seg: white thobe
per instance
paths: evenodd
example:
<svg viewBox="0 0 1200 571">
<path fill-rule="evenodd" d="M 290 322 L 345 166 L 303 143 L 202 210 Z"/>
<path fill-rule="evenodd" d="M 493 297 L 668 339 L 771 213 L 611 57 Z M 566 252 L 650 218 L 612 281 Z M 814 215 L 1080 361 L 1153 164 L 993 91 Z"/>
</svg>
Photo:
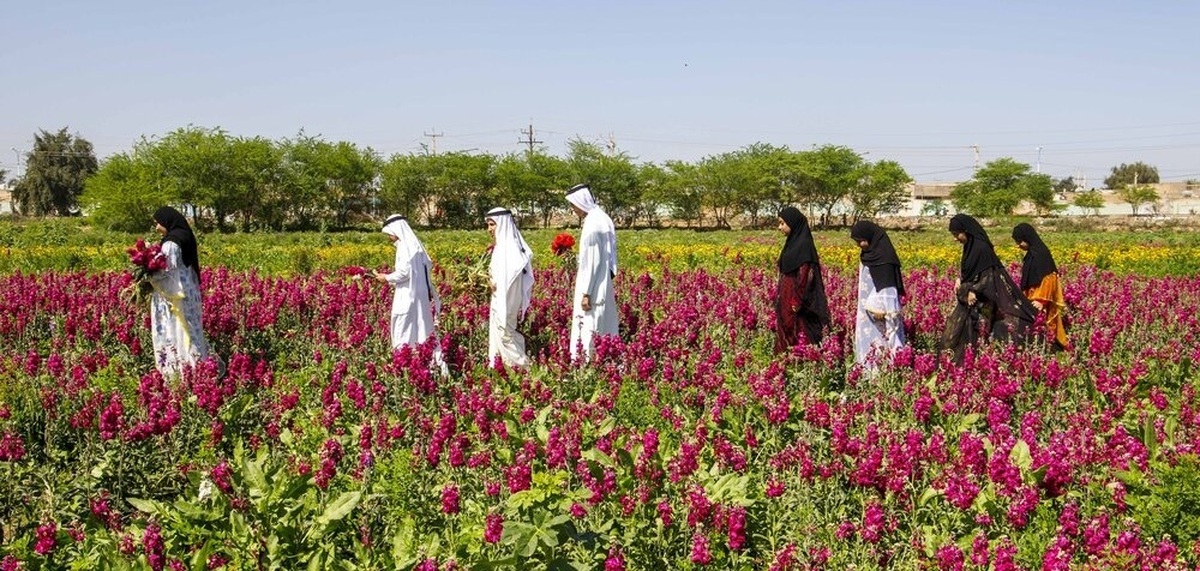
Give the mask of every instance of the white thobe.
<svg viewBox="0 0 1200 571">
<path fill-rule="evenodd" d="M 616 335 L 618 331 L 618 308 L 616 304 L 614 285 L 616 263 L 615 238 L 615 228 L 610 218 L 600 208 L 593 208 L 584 219 L 579 242 L 578 267 L 574 289 L 570 344 L 571 359 L 577 358 L 581 349 L 586 360 L 593 352 L 595 335 Z M 584 295 L 588 296 L 591 308 L 585 311 L 581 304 Z"/>
<path fill-rule="evenodd" d="M 169 241 L 161 244 L 161 251 L 167 263 L 167 268 L 151 275 L 150 280 L 154 290 L 150 298 L 152 338 L 156 367 L 164 377 L 179 377 L 186 366 L 194 366 L 209 355 L 210 349 L 202 328 L 202 304 L 198 279 L 194 271 L 182 263 L 182 251 L 177 243 Z"/>
<path fill-rule="evenodd" d="M 425 252 L 404 247 L 398 247 L 396 253 L 395 270 L 384 277 L 394 288 L 391 312 L 391 340 L 393 349 L 398 349 L 406 345 L 414 346 L 424 342 L 435 333 L 435 315 L 440 307 L 440 299 L 431 281 L 432 267 L 431 260 Z"/>
<path fill-rule="evenodd" d="M 532 275 L 527 278 L 523 272 L 510 283 L 497 282 L 497 276 L 493 275 L 491 280 L 495 287 L 492 293 L 489 310 L 488 360 L 490 365 L 498 355 L 506 366 L 528 366 L 528 361 L 524 337 L 516 328 L 522 316 L 522 308 L 526 307 L 525 298 L 527 291 L 523 284 L 527 279 L 532 282 Z"/>
<path fill-rule="evenodd" d="M 855 334 L 855 362 L 873 368 L 879 364 L 888 362 L 892 353 L 904 345 L 905 341 L 900 299 L 896 287 L 887 287 L 880 291 L 876 289 L 868 267 L 860 264 Z M 887 315 L 883 321 L 876 321 L 867 313 L 868 309 L 873 312 Z"/>
</svg>

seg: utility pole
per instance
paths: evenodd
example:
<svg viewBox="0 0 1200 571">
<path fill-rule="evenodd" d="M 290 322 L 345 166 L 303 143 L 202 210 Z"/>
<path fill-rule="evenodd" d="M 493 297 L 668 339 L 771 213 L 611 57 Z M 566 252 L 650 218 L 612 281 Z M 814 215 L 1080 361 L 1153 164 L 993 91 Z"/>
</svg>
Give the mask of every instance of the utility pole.
<svg viewBox="0 0 1200 571">
<path fill-rule="evenodd" d="M 606 146 L 610 157 L 615 156 L 616 150 L 616 145 L 615 138 L 611 130 L 609 134 L 608 134 Z"/>
<path fill-rule="evenodd" d="M 1043 146 L 1037 146 L 1036 149 L 1038 153 L 1037 157 L 1036 172 L 1041 174 L 1041 158 L 1042 154 Z"/>
<path fill-rule="evenodd" d="M 436 139 L 444 135 L 444 133 L 438 132 L 433 133 L 424 133 L 424 136 L 431 138 L 432 142 L 432 154 L 436 155 L 437 152 L 436 147 Z"/>
<path fill-rule="evenodd" d="M 974 152 L 974 171 L 978 171 L 979 167 L 980 158 L 979 147 L 978 145 L 973 145 L 970 147 Z"/>
<path fill-rule="evenodd" d="M 520 132 L 528 138 L 524 140 L 518 140 L 518 143 L 527 144 L 529 149 L 528 149 L 531 154 L 534 150 L 534 145 L 543 143 L 543 141 L 535 139 L 535 132 L 532 124 L 530 122 L 528 130 L 522 129 Z"/>
<path fill-rule="evenodd" d="M 21 166 L 20 155 L 21 151 L 13 146 L 11 149 L 14 152 L 16 160 L 14 180 L 20 178 L 20 172 Z"/>
</svg>

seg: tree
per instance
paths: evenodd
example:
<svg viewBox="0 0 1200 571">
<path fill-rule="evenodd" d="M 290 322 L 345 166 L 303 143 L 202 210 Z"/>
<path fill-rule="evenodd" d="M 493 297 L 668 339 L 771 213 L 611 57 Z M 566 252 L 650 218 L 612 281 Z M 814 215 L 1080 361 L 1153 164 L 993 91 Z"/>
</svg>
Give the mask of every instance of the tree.
<svg viewBox="0 0 1200 571">
<path fill-rule="evenodd" d="M 1161 182 L 1157 168 L 1139 161 L 1131 164 L 1122 163 L 1118 166 L 1112 167 L 1110 176 L 1105 178 L 1104 182 L 1107 188 L 1117 190 L 1122 189 L 1129 185 L 1152 184 Z"/>
<path fill-rule="evenodd" d="M 1053 179 L 1048 175 L 1041 173 L 1032 173 L 1022 178 L 1018 183 L 1018 193 L 1032 204 L 1038 215 L 1044 215 L 1064 209 L 1066 205 L 1057 203 Z"/>
<path fill-rule="evenodd" d="M 1053 187 L 1056 194 L 1063 194 L 1076 192 L 1078 190 L 1079 186 L 1074 180 L 1072 176 L 1065 177 L 1067 178 L 1060 179 L 1055 182 Z"/>
<path fill-rule="evenodd" d="M 42 130 L 35 135 L 33 149 L 27 156 L 25 174 L 18 182 L 13 192 L 13 200 L 17 211 L 22 214 L 39 216 L 46 215 L 66 216 L 79 214 L 78 202 L 84 188 L 84 181 L 99 168 L 91 143 L 79 136 L 69 134 L 65 128 L 53 133 Z"/>
<path fill-rule="evenodd" d="M 1140 208 L 1145 205 L 1155 203 L 1159 200 L 1159 196 L 1157 192 L 1153 187 L 1145 185 L 1129 185 L 1116 192 L 1118 196 L 1123 201 L 1130 204 L 1133 216 L 1137 216 Z"/>
<path fill-rule="evenodd" d="M 576 138 L 568 142 L 568 156 L 566 160 L 572 183 L 588 183 L 599 205 L 620 225 L 629 226 L 637 216 L 640 203 L 637 169 L 631 158 L 624 152 L 605 154 L 599 145 Z"/>
<path fill-rule="evenodd" d="M 484 224 L 484 216 L 489 209 L 498 206 L 513 206 L 500 204 L 496 190 L 496 158 L 489 154 L 474 155 L 463 152 L 432 155 L 432 184 L 436 195 L 437 211 L 433 221 L 435 225 L 459 228 L 478 228 Z M 517 211 L 519 215 L 529 214 Z"/>
<path fill-rule="evenodd" d="M 790 181 L 798 202 L 807 202 L 813 204 L 822 214 L 819 222 L 820 226 L 825 226 L 829 223 L 834 208 L 850 195 L 851 189 L 857 185 L 862 177 L 864 162 L 861 156 L 846 146 L 826 145 L 816 149 L 799 153 L 800 169 L 803 175 L 794 178 Z"/>
<path fill-rule="evenodd" d="M 495 174 L 498 193 L 497 198 L 499 202 L 521 207 L 525 211 L 538 213 L 543 227 L 548 227 L 554 214 L 565 209 L 566 201 L 561 190 L 568 187 L 568 167 L 562 159 L 549 155 L 539 149 L 520 153 L 511 153 L 499 159 L 495 166 Z"/>
<path fill-rule="evenodd" d="M 851 189 L 848 197 L 852 211 L 852 220 L 857 221 L 861 218 L 873 218 L 882 213 L 891 213 L 899 211 L 907 202 L 910 195 L 907 186 L 912 180 L 900 164 L 894 161 L 886 160 L 875 163 L 867 163 L 862 167 L 860 179 Z"/>
<path fill-rule="evenodd" d="M 958 184 L 951 192 L 951 200 L 959 211 L 982 216 L 1010 215 L 1026 196 L 1028 189 L 1023 183 L 1024 179 L 1030 175 L 1031 167 L 1027 164 L 1017 162 L 1011 158 L 1005 157 L 988 163 L 976 172 L 972 180 Z"/>
<path fill-rule="evenodd" d="M 729 152 L 714 156 L 706 157 L 699 162 L 695 174 L 700 206 L 712 213 L 718 228 L 731 228 L 730 219 L 738 212 L 740 196 L 752 192 L 754 181 L 741 157 L 735 153 Z"/>
<path fill-rule="evenodd" d="M 152 226 L 151 219 L 154 211 L 162 205 L 178 203 L 177 197 L 172 195 L 160 184 L 162 179 L 151 164 L 145 159 L 145 146 L 136 146 L 132 152 L 114 155 L 105 160 L 96 173 L 87 179 L 81 202 L 93 223 L 110 229 L 127 232 L 145 232 Z"/>
<path fill-rule="evenodd" d="M 672 218 L 685 221 L 690 228 L 693 224 L 699 225 L 703 219 L 702 191 L 698 166 L 686 162 L 670 160 L 665 162 L 664 167 L 665 179 L 663 183 L 663 192 L 666 197 L 665 202 L 670 211 Z"/>
<path fill-rule="evenodd" d="M 1104 205 L 1104 200 L 1099 192 L 1093 190 L 1088 192 L 1078 193 L 1072 203 L 1086 213 L 1090 211 L 1092 215 L 1097 215 L 1099 211 Z"/>
<path fill-rule="evenodd" d="M 435 212 L 433 206 L 433 166 L 430 154 L 413 154 L 405 155 L 395 154 L 382 166 L 379 187 L 380 208 L 387 212 L 398 212 L 418 223 L 422 221 L 429 222 L 433 219 Z"/>
</svg>

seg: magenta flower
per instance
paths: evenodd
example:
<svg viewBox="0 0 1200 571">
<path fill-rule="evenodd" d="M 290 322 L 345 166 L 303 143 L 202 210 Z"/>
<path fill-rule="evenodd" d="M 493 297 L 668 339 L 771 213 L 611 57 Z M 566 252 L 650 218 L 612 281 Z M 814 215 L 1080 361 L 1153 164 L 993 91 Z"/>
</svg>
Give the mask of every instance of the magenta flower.
<svg viewBox="0 0 1200 571">
<path fill-rule="evenodd" d="M 458 487 L 452 484 L 448 484 L 442 488 L 441 494 L 442 512 L 448 514 L 457 514 L 460 508 L 459 503 L 459 491 Z"/>
<path fill-rule="evenodd" d="M 484 538 L 485 542 L 493 544 L 498 543 L 501 539 L 503 528 L 503 518 L 500 514 L 492 513 L 486 516 L 485 521 Z"/>
</svg>

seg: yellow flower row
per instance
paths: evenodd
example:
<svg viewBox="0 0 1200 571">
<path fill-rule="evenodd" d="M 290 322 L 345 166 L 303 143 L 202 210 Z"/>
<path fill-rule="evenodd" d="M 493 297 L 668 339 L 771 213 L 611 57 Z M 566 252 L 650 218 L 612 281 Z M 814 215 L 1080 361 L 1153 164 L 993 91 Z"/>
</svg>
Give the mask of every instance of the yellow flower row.
<svg viewBox="0 0 1200 571">
<path fill-rule="evenodd" d="M 352 265 L 372 267 L 391 264 L 393 248 L 386 241 L 356 240 L 328 243 L 285 242 L 268 235 L 217 238 L 202 244 L 202 258 L 207 267 L 223 266 L 237 270 L 254 269 L 269 273 L 307 273 L 318 270 L 333 270 Z M 735 265 L 772 267 L 781 243 L 776 236 L 754 233 L 699 234 L 681 231 L 645 233 L 629 232 L 620 234 L 621 263 L 631 271 L 659 268 L 665 265 L 674 269 L 723 269 Z M 1054 254 L 1060 265 L 1091 265 L 1115 271 L 1156 275 L 1200 272 L 1200 244 L 1127 245 L 1082 239 L 1058 247 Z M 127 267 L 126 244 L 96 245 L 47 245 L 0 248 L 0 272 L 56 270 L 119 270 Z M 952 267 L 958 263 L 962 247 L 940 233 L 906 238 L 896 242 L 897 252 L 906 267 Z M 485 254 L 488 242 L 486 234 L 427 232 L 423 240 L 435 262 L 446 265 L 467 263 Z M 859 248 L 842 236 L 818 235 L 818 247 L 824 265 L 845 269 L 857 266 Z M 535 230 L 526 236 L 535 252 L 535 265 L 551 263 L 550 243 L 555 233 Z M 1004 262 L 1018 262 L 1024 254 L 1013 245 L 999 245 L 996 252 Z"/>
</svg>

